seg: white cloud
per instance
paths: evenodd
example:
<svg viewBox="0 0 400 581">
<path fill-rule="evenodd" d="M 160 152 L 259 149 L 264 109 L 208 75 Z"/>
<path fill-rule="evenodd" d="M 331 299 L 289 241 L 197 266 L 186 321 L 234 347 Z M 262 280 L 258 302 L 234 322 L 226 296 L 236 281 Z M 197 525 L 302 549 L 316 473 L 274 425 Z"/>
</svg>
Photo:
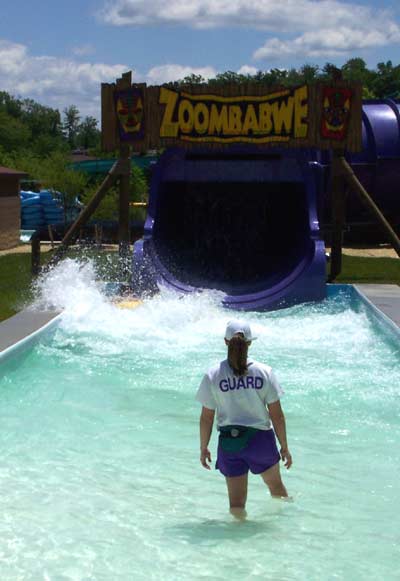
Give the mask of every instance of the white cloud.
<svg viewBox="0 0 400 581">
<path fill-rule="evenodd" d="M 167 3 L 163 0 L 109 0 L 100 12 L 100 19 L 114 26 L 177 25 L 200 29 L 236 27 L 269 31 L 275 35 L 253 54 L 255 59 L 272 58 L 296 54 L 300 56 L 317 56 L 345 55 L 353 51 L 382 46 L 400 42 L 400 27 L 388 11 L 363 4 L 338 0 L 262 0 L 252 4 L 247 0 L 171 0 Z M 292 37 L 285 40 L 277 36 L 277 31 L 281 34 Z"/>
<path fill-rule="evenodd" d="M 194 74 L 199 75 L 206 79 L 214 77 L 218 72 L 212 67 L 196 67 L 184 66 L 176 64 L 167 64 L 165 65 L 157 66 L 152 68 L 144 75 L 143 80 L 150 85 L 162 84 L 163 83 L 180 80 L 187 76 Z"/>
<path fill-rule="evenodd" d="M 121 64 L 109 65 L 98 63 L 81 62 L 77 60 L 62 59 L 50 56 L 34 56 L 30 54 L 26 46 L 0 39 L 0 87 L 15 96 L 23 98 L 31 98 L 43 104 L 61 110 L 73 104 L 77 106 L 82 116 L 90 115 L 100 118 L 100 103 L 101 83 L 112 82 L 131 67 Z M 205 79 L 216 76 L 217 72 L 212 66 L 197 67 L 185 66 L 177 64 L 167 64 L 153 67 L 147 72 L 133 72 L 133 80 L 137 82 L 145 82 L 150 85 L 179 80 L 192 74 L 200 75 Z"/>
<path fill-rule="evenodd" d="M 183 25 L 195 28 L 229 27 L 231 26 L 287 32 L 325 26 L 328 19 L 331 28 L 361 21 L 369 24 L 378 17 L 388 20 L 388 14 L 383 11 L 372 11 L 369 7 L 354 3 L 349 3 L 338 0 L 280 0 L 260 0 L 256 3 L 250 3 L 246 0 L 171 0 L 167 3 L 163 0 L 111 0 L 106 3 L 100 13 L 100 17 L 109 24 L 120 26 L 126 25 L 137 26 L 161 24 Z"/>
<path fill-rule="evenodd" d="M 259 70 L 255 67 L 247 65 L 244 65 L 240 67 L 240 68 L 237 72 L 239 73 L 237 74 L 250 75 L 255 75 L 258 71 Z"/>
<path fill-rule="evenodd" d="M 111 82 L 130 68 L 121 64 L 110 65 L 99 63 L 80 62 L 48 56 L 32 56 L 25 45 L 10 42 L 6 40 L 0 40 L 0 87 L 13 95 L 25 98 L 32 98 L 44 104 L 60 110 L 72 104 L 76 105 L 83 116 L 87 115 L 100 116 L 100 83 L 105 82 Z"/>
<path fill-rule="evenodd" d="M 253 56 L 256 60 L 265 59 L 276 59 L 283 56 L 294 55 L 304 55 L 316 58 L 326 56 L 344 56 L 349 53 L 373 47 L 381 47 L 391 43 L 400 43 L 400 27 L 392 23 L 389 29 L 383 30 L 371 28 L 367 30 L 354 28 L 344 27 L 336 29 L 322 29 L 315 31 L 309 31 L 293 39 L 287 40 L 282 40 L 276 37 L 268 40 L 265 44 L 254 52 Z"/>
<path fill-rule="evenodd" d="M 86 56 L 91 55 L 95 53 L 95 48 L 90 44 L 84 44 L 86 45 L 77 46 L 72 48 L 72 53 L 76 56 L 80 57 L 81 56 Z"/>
<path fill-rule="evenodd" d="M 27 59 L 27 50 L 25 46 L 18 44 L 8 42 L 4 40 L 0 40 L 0 78 L 2 81 L 2 73 L 10 76 L 17 75 L 22 65 Z"/>
</svg>

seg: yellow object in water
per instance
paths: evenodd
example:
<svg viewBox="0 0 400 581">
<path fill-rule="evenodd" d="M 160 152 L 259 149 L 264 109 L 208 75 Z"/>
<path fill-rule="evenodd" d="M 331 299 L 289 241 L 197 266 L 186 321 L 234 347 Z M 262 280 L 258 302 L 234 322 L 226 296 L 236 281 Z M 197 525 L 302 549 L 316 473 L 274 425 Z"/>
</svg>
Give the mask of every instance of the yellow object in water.
<svg viewBox="0 0 400 581">
<path fill-rule="evenodd" d="M 134 309 L 141 305 L 143 301 L 139 299 L 138 299 L 130 298 L 132 299 L 123 300 L 116 303 L 116 307 L 123 309 Z"/>
</svg>

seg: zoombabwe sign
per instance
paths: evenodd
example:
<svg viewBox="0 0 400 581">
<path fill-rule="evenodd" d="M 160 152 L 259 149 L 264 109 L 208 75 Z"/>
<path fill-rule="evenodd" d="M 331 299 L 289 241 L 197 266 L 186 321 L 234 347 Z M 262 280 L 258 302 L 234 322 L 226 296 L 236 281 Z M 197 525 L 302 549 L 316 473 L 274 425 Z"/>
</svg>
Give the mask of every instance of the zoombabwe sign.
<svg viewBox="0 0 400 581">
<path fill-rule="evenodd" d="M 173 146 L 191 148 L 197 145 L 219 148 L 239 143 L 256 145 L 262 147 L 279 146 L 327 149 L 336 148 L 357 151 L 361 150 L 361 85 L 343 83 L 307 85 L 271 91 L 259 85 L 239 85 L 217 88 L 208 85 L 190 86 L 178 92 L 166 86 L 125 85 L 117 82 L 117 85 L 102 85 L 102 126 L 103 148 L 112 151 L 122 142 L 130 143 L 137 151 Z"/>
<path fill-rule="evenodd" d="M 306 138 L 308 133 L 308 115 L 307 86 L 260 96 L 245 96 L 229 97 L 210 94 L 193 94 L 185 92 L 177 92 L 161 87 L 159 95 L 159 104 L 165 106 L 160 127 L 159 138 L 170 138 L 187 143 L 254 143 L 261 144 L 275 142 L 286 142 L 292 139 Z"/>
</svg>

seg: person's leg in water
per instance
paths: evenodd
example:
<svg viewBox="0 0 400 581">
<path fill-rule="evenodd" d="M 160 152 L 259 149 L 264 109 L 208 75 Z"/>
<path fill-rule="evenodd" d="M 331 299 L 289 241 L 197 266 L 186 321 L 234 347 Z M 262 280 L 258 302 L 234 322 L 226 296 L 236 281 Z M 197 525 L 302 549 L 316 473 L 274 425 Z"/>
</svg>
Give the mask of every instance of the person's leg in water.
<svg viewBox="0 0 400 581">
<path fill-rule="evenodd" d="M 268 469 L 261 473 L 261 476 L 268 487 L 270 491 L 271 496 L 275 498 L 288 498 L 288 494 L 286 489 L 281 479 L 279 462 Z"/>
<path fill-rule="evenodd" d="M 231 514 L 237 519 L 244 520 L 247 515 L 245 508 L 247 498 L 248 482 L 248 473 L 239 476 L 231 477 L 226 477 L 226 481 L 228 490 L 230 509 Z"/>
</svg>

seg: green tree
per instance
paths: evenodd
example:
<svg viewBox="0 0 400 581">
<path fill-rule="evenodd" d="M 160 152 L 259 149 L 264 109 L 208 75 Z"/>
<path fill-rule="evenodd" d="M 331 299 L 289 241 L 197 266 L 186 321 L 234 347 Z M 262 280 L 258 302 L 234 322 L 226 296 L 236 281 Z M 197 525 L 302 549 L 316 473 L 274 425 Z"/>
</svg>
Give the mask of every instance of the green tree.
<svg viewBox="0 0 400 581">
<path fill-rule="evenodd" d="M 243 75 L 241 75 L 233 71 L 227 71 L 223 73 L 221 73 L 216 75 L 215 79 L 213 80 L 214 84 L 226 85 L 229 84 L 239 84 L 244 81 Z"/>
<path fill-rule="evenodd" d="M 12 168 L 24 171 L 28 174 L 29 178 L 40 183 L 42 188 L 46 188 L 63 194 L 64 206 L 68 206 L 89 187 L 89 179 L 85 174 L 75 171 L 69 167 L 70 163 L 68 155 L 58 151 L 52 153 L 45 157 L 40 157 L 33 152 L 27 150 L 19 152 L 7 153 L 4 149 L 0 149 L 0 165 L 6 165 Z"/>
<path fill-rule="evenodd" d="M 132 164 L 131 168 L 130 189 L 130 202 L 146 202 L 148 195 L 148 182 L 144 170 L 136 165 Z M 119 193 L 118 186 L 114 186 L 106 195 L 95 212 L 93 218 L 99 220 L 118 220 L 118 211 Z M 97 189 L 100 182 L 94 182 L 91 187 L 86 189 L 81 197 L 81 201 L 86 205 L 90 200 Z M 142 208 L 138 208 L 130 207 L 130 220 L 143 220 L 146 214 L 146 210 Z"/>
<path fill-rule="evenodd" d="M 13 117 L 3 110 L 0 110 L 0 143 L 4 150 L 9 151 L 14 151 L 14 150 L 28 147 L 32 137 L 29 128 L 18 118 Z"/>
<path fill-rule="evenodd" d="M 369 82 L 371 75 L 370 71 L 367 69 L 366 62 L 361 58 L 352 58 L 347 61 L 341 68 L 344 79 L 353 82 L 358 82 L 365 83 Z"/>
<path fill-rule="evenodd" d="M 185 76 L 181 82 L 183 84 L 192 84 L 196 85 L 199 84 L 203 84 L 207 82 L 205 78 L 200 75 L 192 73 L 192 74 Z"/>
<path fill-rule="evenodd" d="M 301 67 L 299 71 L 301 80 L 301 82 L 306 83 L 312 83 L 316 81 L 320 78 L 320 69 L 318 65 L 314 65 L 306 64 Z"/>
<path fill-rule="evenodd" d="M 59 111 L 42 105 L 30 99 L 25 99 L 22 103 L 22 119 L 30 129 L 32 134 L 31 147 L 38 155 L 46 156 L 57 150 L 62 151 L 66 149 L 66 142 L 62 132 L 61 116 Z"/>
<path fill-rule="evenodd" d="M 372 71 L 367 68 L 366 63 L 362 58 L 351 58 L 342 67 L 342 71 L 343 79 L 352 82 L 358 82 L 362 84 L 363 90 L 363 99 L 369 99 L 376 98 L 373 87 L 373 81 L 376 75 L 376 71 Z"/>
<path fill-rule="evenodd" d="M 61 117 L 59 111 L 42 105 L 31 99 L 25 99 L 22 104 L 22 119 L 31 129 L 33 139 L 41 135 L 46 134 L 55 137 L 62 137 L 62 128 Z"/>
<path fill-rule="evenodd" d="M 286 80 L 287 86 L 294 86 L 302 84 L 303 80 L 303 79 L 300 72 L 296 69 L 292 68 L 287 71 L 287 75 Z"/>
<path fill-rule="evenodd" d="M 396 98 L 400 97 L 400 65 L 394 67 L 391 60 L 384 63 L 378 63 L 376 75 L 372 81 L 372 88 L 378 99 L 379 98 Z"/>
<path fill-rule="evenodd" d="M 78 133 L 79 127 L 79 122 L 80 118 L 79 111 L 75 105 L 71 105 L 70 107 L 64 109 L 63 113 L 64 117 L 63 129 L 69 144 L 72 149 L 76 146 L 76 138 Z"/>
<path fill-rule="evenodd" d="M 322 74 L 320 75 L 323 80 L 341 80 L 343 77 L 342 72 L 343 71 L 334 64 L 329 62 L 327 62 L 322 69 Z"/>
<path fill-rule="evenodd" d="M 31 99 L 20 100 L 15 98 L 4 91 L 0 93 L 0 112 L 1 118 L 0 145 L 11 151 L 20 151 L 28 149 L 41 155 L 49 155 L 52 151 L 65 149 L 66 141 L 62 133 L 62 125 L 59 111 L 39 104 Z"/>
<path fill-rule="evenodd" d="M 69 148 L 67 143 L 62 136 L 54 136 L 47 134 L 40 134 L 35 140 L 32 144 L 31 149 L 39 156 L 45 157 L 55 152 L 59 152 L 65 154 L 69 153 Z"/>
<path fill-rule="evenodd" d="M 0 91 L 0 110 L 5 112 L 12 117 L 17 118 L 21 117 L 22 111 L 22 104 L 20 100 L 13 97 L 4 91 Z"/>
<path fill-rule="evenodd" d="M 97 127 L 98 123 L 97 119 L 91 116 L 86 116 L 83 121 L 78 127 L 77 140 L 77 144 L 85 149 L 98 147 L 100 140 L 100 132 Z"/>
<path fill-rule="evenodd" d="M 64 202 L 64 206 L 70 206 L 74 201 L 78 197 L 89 187 L 89 180 L 87 176 L 81 172 L 74 171 L 70 166 L 69 157 L 61 152 L 54 152 L 41 161 L 40 170 L 40 175 L 39 179 L 43 185 L 49 189 L 62 193 Z"/>
</svg>

